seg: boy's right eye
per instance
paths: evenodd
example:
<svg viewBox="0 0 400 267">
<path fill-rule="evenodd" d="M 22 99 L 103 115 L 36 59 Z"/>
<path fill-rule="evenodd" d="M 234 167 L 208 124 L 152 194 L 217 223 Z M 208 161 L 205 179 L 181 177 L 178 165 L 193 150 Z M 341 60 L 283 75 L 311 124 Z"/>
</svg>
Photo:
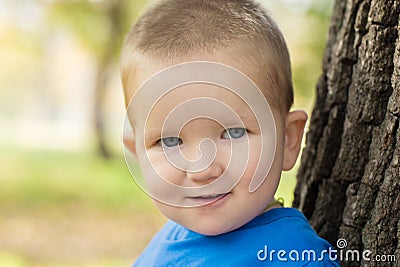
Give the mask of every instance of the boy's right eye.
<svg viewBox="0 0 400 267">
<path fill-rule="evenodd" d="M 182 144 L 182 140 L 178 137 L 167 137 L 159 140 L 158 143 L 163 147 L 173 147 Z"/>
</svg>

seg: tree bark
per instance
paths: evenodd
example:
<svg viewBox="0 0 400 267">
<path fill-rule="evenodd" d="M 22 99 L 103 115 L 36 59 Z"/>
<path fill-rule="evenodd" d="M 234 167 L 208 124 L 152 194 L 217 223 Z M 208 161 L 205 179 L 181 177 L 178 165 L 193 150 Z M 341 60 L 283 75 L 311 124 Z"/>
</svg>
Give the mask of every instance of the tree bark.
<svg viewBox="0 0 400 267">
<path fill-rule="evenodd" d="M 311 117 L 310 128 L 306 138 L 306 147 L 302 155 L 301 164 L 297 177 L 298 181 L 293 206 L 301 209 L 317 232 L 335 246 L 338 239 L 343 238 L 348 242 L 345 250 L 372 251 L 371 259 L 374 255 L 396 255 L 397 263 L 365 261 L 360 257 L 360 261 L 343 261 L 342 266 L 400 266 L 400 133 L 399 129 L 400 99 L 400 0 L 337 0 L 334 5 L 323 64 L 323 72 L 317 84 L 317 99 Z"/>
</svg>

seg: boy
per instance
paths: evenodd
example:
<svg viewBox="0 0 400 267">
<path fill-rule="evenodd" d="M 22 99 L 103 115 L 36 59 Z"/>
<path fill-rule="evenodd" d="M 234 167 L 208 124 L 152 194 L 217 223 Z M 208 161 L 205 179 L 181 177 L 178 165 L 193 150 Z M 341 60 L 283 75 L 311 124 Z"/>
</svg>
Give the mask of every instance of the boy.
<svg viewBox="0 0 400 267">
<path fill-rule="evenodd" d="M 123 139 L 127 151 L 136 157 L 144 179 L 133 173 L 140 186 L 152 197 L 157 208 L 171 220 L 160 230 L 133 266 L 253 266 L 264 265 L 279 266 L 283 264 L 295 266 L 339 266 L 331 247 L 326 241 L 318 237 L 302 214 L 297 210 L 283 207 L 274 197 L 282 170 L 290 170 L 297 159 L 307 115 L 302 111 L 289 111 L 293 101 L 290 60 L 283 36 L 276 25 L 260 6 L 250 0 L 165 0 L 157 3 L 144 14 L 128 34 L 122 51 L 121 68 L 130 134 L 125 134 Z M 133 162 L 127 158 L 128 167 Z"/>
</svg>

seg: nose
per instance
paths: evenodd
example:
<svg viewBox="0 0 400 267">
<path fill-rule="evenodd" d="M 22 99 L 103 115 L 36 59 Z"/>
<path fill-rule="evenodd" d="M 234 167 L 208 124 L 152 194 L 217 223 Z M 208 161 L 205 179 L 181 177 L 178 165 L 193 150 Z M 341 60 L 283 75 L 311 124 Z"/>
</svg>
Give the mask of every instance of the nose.
<svg viewBox="0 0 400 267">
<path fill-rule="evenodd" d="M 222 175 L 224 169 L 221 160 L 221 152 L 215 144 L 211 145 L 211 143 L 206 144 L 206 142 L 202 143 L 201 150 L 200 147 L 200 141 L 196 139 L 196 142 L 187 143 L 185 147 L 182 152 L 183 152 L 187 161 L 187 171 L 186 169 L 187 178 L 194 181 L 201 181 L 214 180 Z"/>
<path fill-rule="evenodd" d="M 201 170 L 197 171 L 198 170 L 194 167 L 190 169 L 194 171 L 187 171 L 187 178 L 194 181 L 206 181 L 210 180 L 210 182 L 213 180 L 217 179 L 218 177 L 222 175 L 223 171 L 222 165 L 218 162 L 217 163 L 217 159 L 214 159 L 214 160 L 210 165 L 205 168 Z"/>
</svg>

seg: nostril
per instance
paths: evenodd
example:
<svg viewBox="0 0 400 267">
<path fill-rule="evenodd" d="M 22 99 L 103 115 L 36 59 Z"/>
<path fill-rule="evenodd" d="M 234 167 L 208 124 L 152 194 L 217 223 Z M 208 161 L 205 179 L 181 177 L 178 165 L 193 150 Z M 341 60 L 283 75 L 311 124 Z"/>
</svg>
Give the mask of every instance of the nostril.
<svg viewBox="0 0 400 267">
<path fill-rule="evenodd" d="M 222 172 L 222 170 L 221 166 L 217 163 L 213 162 L 215 163 L 213 163 L 205 169 L 200 171 L 187 171 L 187 178 L 193 180 L 203 181 L 208 180 L 214 180 L 221 176 Z"/>
<path fill-rule="evenodd" d="M 210 174 L 211 174 L 208 167 L 206 170 L 200 171 L 193 171 L 187 172 L 187 177 L 192 180 L 207 180 L 211 178 L 212 178 Z"/>
</svg>

